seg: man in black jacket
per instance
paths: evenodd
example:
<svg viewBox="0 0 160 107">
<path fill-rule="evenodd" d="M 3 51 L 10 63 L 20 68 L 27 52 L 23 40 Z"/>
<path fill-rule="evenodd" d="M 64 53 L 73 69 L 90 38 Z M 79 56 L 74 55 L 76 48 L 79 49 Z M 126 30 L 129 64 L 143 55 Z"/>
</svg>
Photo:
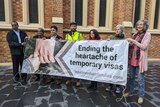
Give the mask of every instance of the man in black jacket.
<svg viewBox="0 0 160 107">
<path fill-rule="evenodd" d="M 24 86 L 27 82 L 26 83 L 27 75 L 28 74 L 23 73 L 20 75 L 20 71 L 19 71 L 22 67 L 23 60 L 24 56 L 24 52 L 25 40 L 27 38 L 27 34 L 23 31 L 18 29 L 19 26 L 17 22 L 15 21 L 14 20 L 11 24 L 12 28 L 12 30 L 8 32 L 7 37 L 7 41 L 10 49 L 11 55 L 13 66 L 13 71 L 14 81 L 15 83 L 19 81 L 20 81 L 20 77 L 21 77 L 22 81 L 21 81 Z"/>
</svg>

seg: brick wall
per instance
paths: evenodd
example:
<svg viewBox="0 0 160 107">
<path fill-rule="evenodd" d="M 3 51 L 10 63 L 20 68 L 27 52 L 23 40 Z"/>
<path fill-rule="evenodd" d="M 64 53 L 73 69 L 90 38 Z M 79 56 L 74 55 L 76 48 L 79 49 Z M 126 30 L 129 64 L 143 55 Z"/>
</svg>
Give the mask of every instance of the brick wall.
<svg viewBox="0 0 160 107">
<path fill-rule="evenodd" d="M 70 11 L 70 0 L 64 0 L 63 3 L 63 11 L 64 15 L 63 13 L 64 27 L 63 25 L 64 29 L 69 28 L 70 24 L 70 16 L 71 12 Z"/>
<path fill-rule="evenodd" d="M 160 35 L 153 34 L 151 35 L 152 37 L 149 50 L 149 57 L 154 58 L 160 58 L 160 42 L 159 44 L 160 40 Z"/>
<path fill-rule="evenodd" d="M 66 32 L 62 31 L 65 29 L 69 29 L 71 19 L 70 21 L 70 17 L 71 15 L 70 10 L 70 0 L 44 0 L 44 21 L 45 35 L 50 35 L 50 31 L 48 30 L 52 24 L 58 26 L 58 33 L 60 36 L 64 36 Z M 133 4 L 134 0 L 114 0 L 113 15 L 112 30 L 114 30 L 115 26 L 125 21 L 129 21 L 132 22 L 133 14 Z M 7 42 L 6 41 L 6 35 L 9 30 L 10 29 L 4 29 L 0 28 L 0 63 L 9 62 L 11 62 L 11 58 L 10 53 Z M 160 34 L 152 34 L 152 38 L 149 50 L 149 57 L 152 58 L 160 58 L 160 43 L 159 45 L 160 38 Z M 12 0 L 13 16 L 13 20 L 17 20 L 19 22 L 23 22 L 22 5 L 22 0 Z M 87 25 L 89 26 L 93 26 L 94 24 L 94 17 L 95 1 L 93 0 L 88 0 L 88 20 Z M 149 15 L 150 4 L 151 0 L 146 0 L 145 18 L 148 19 Z M 63 24 L 59 23 L 52 23 L 52 17 L 59 17 L 63 18 Z M 107 33 L 100 33 L 100 35 L 101 39 L 105 40 L 106 39 L 113 33 L 109 32 Z M 24 29 L 29 36 L 33 36 L 36 34 L 36 30 L 32 30 Z M 127 37 L 129 37 L 131 36 L 132 28 L 126 27 L 125 30 Z M 88 32 L 83 32 L 84 39 L 88 40 Z"/>
<path fill-rule="evenodd" d="M 88 19 L 90 19 L 86 21 L 88 21 L 87 24 L 89 26 L 94 26 L 94 13 L 95 9 L 94 11 L 95 7 L 94 4 L 95 6 L 95 1 L 93 0 L 88 0 Z"/>
<path fill-rule="evenodd" d="M 12 0 L 13 16 L 13 20 L 15 20 L 19 22 L 22 22 L 23 20 L 23 16 L 22 11 L 23 13 L 22 8 L 22 0 Z"/>
</svg>

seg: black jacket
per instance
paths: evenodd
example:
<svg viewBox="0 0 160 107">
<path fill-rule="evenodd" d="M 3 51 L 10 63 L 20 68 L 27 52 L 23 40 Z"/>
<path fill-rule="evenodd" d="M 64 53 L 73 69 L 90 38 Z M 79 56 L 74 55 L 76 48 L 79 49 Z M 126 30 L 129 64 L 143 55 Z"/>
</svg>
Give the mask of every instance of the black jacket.
<svg viewBox="0 0 160 107">
<path fill-rule="evenodd" d="M 11 55 L 22 55 L 23 53 L 24 46 L 20 43 L 18 42 L 18 38 L 16 34 L 13 30 L 9 31 L 7 34 L 7 38 L 6 38 L 9 45 L 10 51 L 11 51 Z M 25 43 L 25 37 L 26 39 L 27 35 L 24 31 L 20 30 L 20 36 L 22 44 L 24 41 Z"/>
<path fill-rule="evenodd" d="M 63 41 L 63 38 L 61 36 L 57 35 L 56 36 L 56 40 L 58 40 L 62 39 Z M 48 36 L 50 37 L 45 37 L 48 39 L 49 39 L 53 36 Z"/>
</svg>

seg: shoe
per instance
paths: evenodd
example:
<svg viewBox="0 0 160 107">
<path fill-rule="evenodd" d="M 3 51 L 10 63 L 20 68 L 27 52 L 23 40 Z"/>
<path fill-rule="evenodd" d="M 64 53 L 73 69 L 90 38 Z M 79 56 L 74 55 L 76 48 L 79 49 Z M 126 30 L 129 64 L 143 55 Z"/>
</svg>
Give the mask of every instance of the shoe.
<svg viewBox="0 0 160 107">
<path fill-rule="evenodd" d="M 95 84 L 94 83 L 93 90 L 97 90 L 97 85 Z"/>
<path fill-rule="evenodd" d="M 87 89 L 89 89 L 93 88 L 93 84 L 92 84 L 88 86 Z"/>
<path fill-rule="evenodd" d="M 45 82 L 47 84 L 52 83 L 50 82 L 54 82 L 54 79 L 52 78 L 47 78 Z"/>
<path fill-rule="evenodd" d="M 61 80 L 56 80 L 56 85 L 60 85 L 61 84 Z"/>
<path fill-rule="evenodd" d="M 12 80 L 15 82 L 13 83 L 18 83 L 20 81 L 18 80 L 20 79 L 16 78 Z"/>
<path fill-rule="evenodd" d="M 80 80 L 77 80 L 76 85 L 78 87 L 81 85 Z"/>
<path fill-rule="evenodd" d="M 105 90 L 107 91 L 111 91 L 112 89 L 113 88 L 109 85 Z"/>
<path fill-rule="evenodd" d="M 116 89 L 115 93 L 117 94 L 121 93 L 121 91 L 119 87 L 116 87 Z"/>
<path fill-rule="evenodd" d="M 69 79 L 66 81 L 66 85 L 70 84 L 71 83 L 71 79 Z"/>
<path fill-rule="evenodd" d="M 139 97 L 138 99 L 138 103 L 141 104 L 144 102 L 143 98 Z"/>
<path fill-rule="evenodd" d="M 129 96 L 129 92 L 127 92 L 123 94 L 123 97 L 128 97 Z"/>
</svg>

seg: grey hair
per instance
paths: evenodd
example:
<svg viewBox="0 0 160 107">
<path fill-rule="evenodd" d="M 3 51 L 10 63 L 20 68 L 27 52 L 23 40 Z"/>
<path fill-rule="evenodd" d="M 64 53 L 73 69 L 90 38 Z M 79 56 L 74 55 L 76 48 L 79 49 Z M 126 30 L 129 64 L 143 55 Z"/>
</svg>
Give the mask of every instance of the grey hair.
<svg viewBox="0 0 160 107">
<path fill-rule="evenodd" d="M 116 29 L 119 29 L 123 31 L 124 30 L 124 26 L 120 24 L 119 23 L 116 27 Z"/>
<path fill-rule="evenodd" d="M 143 22 L 143 32 L 146 32 L 148 30 L 149 26 L 149 24 L 147 20 L 138 20 L 136 23 L 135 27 L 137 31 L 137 26 L 139 22 Z"/>
</svg>

